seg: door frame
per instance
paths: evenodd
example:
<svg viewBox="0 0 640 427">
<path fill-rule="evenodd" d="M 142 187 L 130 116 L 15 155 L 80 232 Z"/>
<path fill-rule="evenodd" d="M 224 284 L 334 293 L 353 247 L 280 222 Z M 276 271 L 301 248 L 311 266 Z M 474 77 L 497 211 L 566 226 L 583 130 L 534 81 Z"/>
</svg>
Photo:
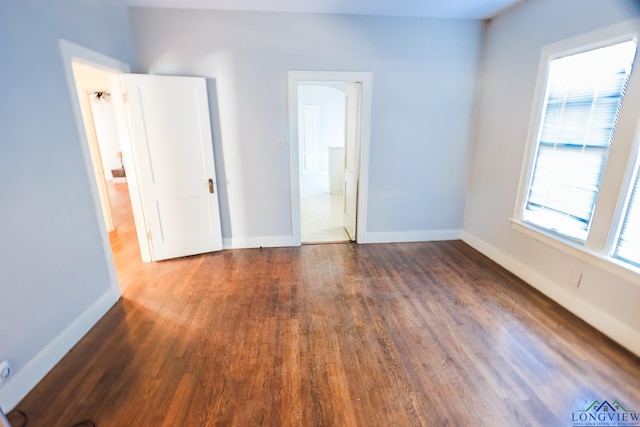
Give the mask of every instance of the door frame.
<svg viewBox="0 0 640 427">
<path fill-rule="evenodd" d="M 130 65 L 121 61 L 60 38 L 59 43 L 62 56 L 64 69 L 71 102 L 72 110 L 75 121 L 77 133 L 80 141 L 80 145 L 97 221 L 110 280 L 111 288 L 120 296 L 121 294 L 112 251 L 102 207 L 98 185 L 94 171 L 89 144 L 84 125 L 80 103 L 78 97 L 72 65 L 74 61 L 83 63 L 90 66 L 104 70 L 105 72 L 118 74 L 130 72 Z"/>
<path fill-rule="evenodd" d="M 361 122 L 361 129 L 358 150 L 358 160 L 356 214 L 357 219 L 356 234 L 357 243 L 367 243 L 366 232 L 365 234 L 367 219 L 368 181 L 371 123 L 373 74 L 369 72 L 329 71 L 288 71 L 288 100 L 289 134 L 291 208 L 292 230 L 292 240 L 294 246 L 301 246 L 300 181 L 298 127 L 298 85 L 306 83 L 344 83 L 349 84 L 362 83 Z"/>
</svg>

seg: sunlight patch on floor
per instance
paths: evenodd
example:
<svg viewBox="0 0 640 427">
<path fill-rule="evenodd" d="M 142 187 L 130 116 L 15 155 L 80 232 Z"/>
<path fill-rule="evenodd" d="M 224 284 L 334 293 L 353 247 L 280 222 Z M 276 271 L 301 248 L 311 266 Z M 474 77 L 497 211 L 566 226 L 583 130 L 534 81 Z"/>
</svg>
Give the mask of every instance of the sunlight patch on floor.
<svg viewBox="0 0 640 427">
<path fill-rule="evenodd" d="M 343 194 L 329 194 L 329 182 L 327 176 L 303 176 L 300 181 L 301 191 L 301 238 L 303 243 L 332 242 L 349 241 L 348 236 L 343 226 Z"/>
</svg>

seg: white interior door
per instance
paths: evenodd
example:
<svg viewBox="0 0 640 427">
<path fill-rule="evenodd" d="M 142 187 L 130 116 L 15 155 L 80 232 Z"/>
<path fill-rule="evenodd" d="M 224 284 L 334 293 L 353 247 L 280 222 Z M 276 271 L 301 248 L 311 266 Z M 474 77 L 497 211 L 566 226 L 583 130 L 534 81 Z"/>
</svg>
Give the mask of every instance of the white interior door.
<svg viewBox="0 0 640 427">
<path fill-rule="evenodd" d="M 361 126 L 361 109 L 362 83 L 352 83 L 347 86 L 346 93 L 346 118 L 345 151 L 344 188 L 344 208 L 343 223 L 351 241 L 356 241 L 357 215 L 359 145 Z"/>
<path fill-rule="evenodd" d="M 213 149 L 205 78 L 128 74 L 124 74 L 123 79 L 127 95 L 126 107 L 130 130 L 132 151 L 143 210 L 147 236 L 152 253 L 151 258 L 155 261 L 221 250 L 222 244 L 219 208 L 216 185 Z"/>
</svg>

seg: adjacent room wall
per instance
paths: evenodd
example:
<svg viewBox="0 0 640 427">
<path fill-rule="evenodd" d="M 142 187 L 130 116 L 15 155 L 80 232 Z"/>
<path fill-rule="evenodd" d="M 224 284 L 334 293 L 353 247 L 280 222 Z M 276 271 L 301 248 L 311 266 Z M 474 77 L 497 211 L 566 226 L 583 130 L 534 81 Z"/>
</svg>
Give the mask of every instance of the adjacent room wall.
<svg viewBox="0 0 640 427">
<path fill-rule="evenodd" d="M 0 100 L 0 139 L 2 147 L 0 177 L 3 183 L 0 193 L 0 273 L 0 360 L 8 359 L 13 366 L 13 376 L 0 387 L 0 405 L 6 410 L 11 409 L 61 356 L 73 345 L 78 333 L 85 332 L 94 324 L 86 320 L 101 315 L 118 294 L 111 286 L 107 264 L 71 104 L 59 42 L 63 38 L 132 64 L 134 60 L 126 9 L 116 1 L 31 0 L 0 2 L 0 52 L 3 82 Z"/>
<path fill-rule="evenodd" d="M 317 139 L 318 153 L 318 175 L 328 175 L 329 169 L 329 147 L 344 147 L 345 143 L 346 97 L 343 90 L 332 87 L 319 85 L 304 85 L 299 87 L 298 96 L 299 106 L 314 105 L 318 107 Z"/>
<path fill-rule="evenodd" d="M 122 168 L 121 158 L 118 155 L 121 151 L 120 143 L 116 129 L 117 129 L 115 114 L 113 104 L 110 98 L 99 100 L 91 98 L 91 107 L 95 128 L 96 134 L 100 148 L 101 158 L 105 174 L 105 179 L 112 180 L 113 178 L 112 170 Z"/>
<path fill-rule="evenodd" d="M 174 10 L 131 9 L 134 41 L 141 71 L 160 74 L 196 75 L 208 78 L 224 239 L 258 242 L 266 247 L 275 241 L 283 242 L 292 237 L 288 140 L 287 71 L 373 71 L 373 97 L 367 233 L 375 233 L 378 240 L 425 239 L 434 236 L 456 239 L 462 226 L 468 167 L 469 131 L 482 23 L 475 21 L 280 13 Z M 278 148 L 277 139 L 285 140 L 284 147 Z"/>
<path fill-rule="evenodd" d="M 513 216 L 532 106 L 541 47 L 639 16 L 640 4 L 635 0 L 529 0 L 488 23 L 481 72 L 475 140 L 469 183 L 463 235 L 465 240 L 634 352 L 640 355 L 640 279 L 632 283 L 550 247 L 513 229 L 509 218 Z M 570 284 L 571 275 L 581 271 L 582 277 L 579 289 Z"/>
</svg>

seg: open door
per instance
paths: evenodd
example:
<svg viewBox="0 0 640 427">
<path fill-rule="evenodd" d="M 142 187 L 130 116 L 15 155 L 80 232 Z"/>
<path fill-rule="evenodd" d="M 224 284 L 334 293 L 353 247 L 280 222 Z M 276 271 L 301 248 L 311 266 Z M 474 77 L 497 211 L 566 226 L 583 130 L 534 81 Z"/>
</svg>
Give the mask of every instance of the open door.
<svg viewBox="0 0 640 427">
<path fill-rule="evenodd" d="M 361 124 L 361 110 L 362 84 L 357 82 L 348 85 L 346 92 L 346 122 L 345 145 L 344 196 L 344 212 L 343 219 L 345 228 L 351 241 L 356 241 L 358 183 L 359 151 L 359 147 Z"/>
<path fill-rule="evenodd" d="M 215 178 L 214 158 L 205 78 L 130 74 L 123 74 L 124 104 L 128 123 L 131 149 L 129 162 L 133 161 L 138 189 L 137 193 L 142 207 L 143 215 L 135 217 L 136 228 L 145 232 L 138 232 L 139 243 L 149 247 L 151 262 L 221 250 L 222 243 L 219 208 Z"/>
</svg>

